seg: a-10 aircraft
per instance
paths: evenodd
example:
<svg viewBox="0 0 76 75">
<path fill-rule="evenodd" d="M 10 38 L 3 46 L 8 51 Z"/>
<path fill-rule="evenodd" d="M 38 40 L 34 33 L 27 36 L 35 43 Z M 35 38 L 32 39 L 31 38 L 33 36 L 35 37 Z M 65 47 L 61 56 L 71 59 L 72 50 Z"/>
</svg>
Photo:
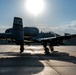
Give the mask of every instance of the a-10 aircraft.
<svg viewBox="0 0 76 75">
<path fill-rule="evenodd" d="M 23 27 L 23 23 L 21 18 L 17 17 L 14 17 L 13 26 L 13 27 L 6 30 L 5 33 L 0 33 L 0 39 L 3 40 L 9 40 L 10 39 L 12 43 L 15 43 L 16 45 L 20 45 L 20 52 L 21 54 L 24 50 L 24 45 L 26 45 L 28 43 L 41 43 L 43 45 L 45 53 L 48 54 L 51 52 L 48 50 L 52 50 L 50 51 L 54 52 L 54 46 L 58 46 L 64 44 L 64 42 L 63 44 L 64 40 L 67 40 L 72 38 L 76 38 L 76 35 L 67 35 L 61 36 L 52 32 L 48 33 L 50 34 L 46 33 L 39 33 L 39 29 L 35 27 Z"/>
</svg>

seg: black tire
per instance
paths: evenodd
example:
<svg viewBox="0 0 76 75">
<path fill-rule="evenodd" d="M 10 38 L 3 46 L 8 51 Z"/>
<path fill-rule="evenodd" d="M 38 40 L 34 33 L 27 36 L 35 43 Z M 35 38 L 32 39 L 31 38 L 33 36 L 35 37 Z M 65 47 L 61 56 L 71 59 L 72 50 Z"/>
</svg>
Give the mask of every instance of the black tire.
<svg viewBox="0 0 76 75">
<path fill-rule="evenodd" d="M 51 48 L 51 52 L 54 52 L 54 48 Z"/>
<path fill-rule="evenodd" d="M 24 50 L 24 46 L 22 44 L 20 47 L 20 52 L 21 54 Z"/>
<path fill-rule="evenodd" d="M 49 54 L 50 53 L 48 48 L 45 48 L 45 54 Z"/>
</svg>

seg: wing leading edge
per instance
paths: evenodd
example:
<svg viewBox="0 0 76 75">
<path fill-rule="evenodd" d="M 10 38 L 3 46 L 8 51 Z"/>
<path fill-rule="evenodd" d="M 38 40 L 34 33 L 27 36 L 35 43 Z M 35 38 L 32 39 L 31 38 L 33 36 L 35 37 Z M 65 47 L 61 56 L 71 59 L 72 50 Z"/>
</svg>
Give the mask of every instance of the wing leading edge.
<svg viewBox="0 0 76 75">
<path fill-rule="evenodd" d="M 68 40 L 72 38 L 76 38 L 76 34 L 72 35 L 63 36 L 53 37 L 41 38 L 35 38 L 32 40 L 36 41 L 40 41 L 38 42 L 45 41 L 50 42 L 51 40 L 51 42 L 55 41 L 59 41 Z"/>
</svg>

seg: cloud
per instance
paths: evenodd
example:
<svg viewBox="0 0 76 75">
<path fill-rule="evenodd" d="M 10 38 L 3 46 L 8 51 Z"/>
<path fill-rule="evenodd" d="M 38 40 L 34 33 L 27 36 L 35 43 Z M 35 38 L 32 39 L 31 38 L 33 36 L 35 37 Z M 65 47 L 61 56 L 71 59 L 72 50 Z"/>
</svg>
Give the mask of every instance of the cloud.
<svg viewBox="0 0 76 75">
<path fill-rule="evenodd" d="M 8 26 L 0 25 L 0 33 L 4 33 L 6 29 L 10 28 L 10 26 Z"/>
<path fill-rule="evenodd" d="M 42 24 L 35 25 L 35 27 L 39 28 L 40 31 L 47 32 L 51 31 L 64 35 L 62 34 L 67 33 L 76 34 L 76 21 L 73 21 L 68 24 L 59 26 L 44 25 Z M 6 29 L 11 28 L 10 26 L 6 25 L 7 26 L 1 25 L 0 28 L 0 33 L 5 32 Z M 26 26 L 27 26 L 27 25 L 26 24 Z M 29 26 L 28 25 L 28 27 L 29 27 Z"/>
<path fill-rule="evenodd" d="M 57 26 L 44 25 L 40 24 L 37 26 L 40 30 L 40 31 L 47 32 L 52 31 L 63 35 L 65 33 L 76 34 L 76 21 L 72 21 L 71 23 L 65 25 Z"/>
<path fill-rule="evenodd" d="M 55 31 L 61 33 L 59 34 L 67 33 L 76 34 L 76 21 L 71 22 L 70 24 L 62 25 L 64 26 L 55 27 Z"/>
</svg>

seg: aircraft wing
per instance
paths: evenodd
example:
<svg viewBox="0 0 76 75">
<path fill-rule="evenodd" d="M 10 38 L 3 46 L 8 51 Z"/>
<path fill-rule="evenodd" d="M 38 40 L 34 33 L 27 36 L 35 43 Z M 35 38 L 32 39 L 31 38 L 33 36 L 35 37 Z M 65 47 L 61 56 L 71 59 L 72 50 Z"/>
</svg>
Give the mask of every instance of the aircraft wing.
<svg viewBox="0 0 76 75">
<path fill-rule="evenodd" d="M 68 40 L 74 38 L 76 38 L 76 34 L 72 35 L 69 35 L 65 36 L 67 35 L 63 36 L 55 37 L 57 38 L 52 40 Z"/>
<path fill-rule="evenodd" d="M 10 39 L 12 37 L 12 33 L 0 33 L 0 39 Z"/>
<path fill-rule="evenodd" d="M 72 38 L 76 38 L 76 33 L 75 35 L 71 35 L 63 36 L 53 37 L 41 38 L 34 38 L 34 41 L 40 42 L 44 42 L 53 43 L 57 44 L 63 42 L 64 40 L 68 40 Z"/>
<path fill-rule="evenodd" d="M 49 41 L 56 38 L 57 37 L 49 37 L 45 38 L 35 38 L 32 40 L 36 41 L 40 41 L 38 42 L 44 41 L 48 41 L 49 39 Z"/>
</svg>

